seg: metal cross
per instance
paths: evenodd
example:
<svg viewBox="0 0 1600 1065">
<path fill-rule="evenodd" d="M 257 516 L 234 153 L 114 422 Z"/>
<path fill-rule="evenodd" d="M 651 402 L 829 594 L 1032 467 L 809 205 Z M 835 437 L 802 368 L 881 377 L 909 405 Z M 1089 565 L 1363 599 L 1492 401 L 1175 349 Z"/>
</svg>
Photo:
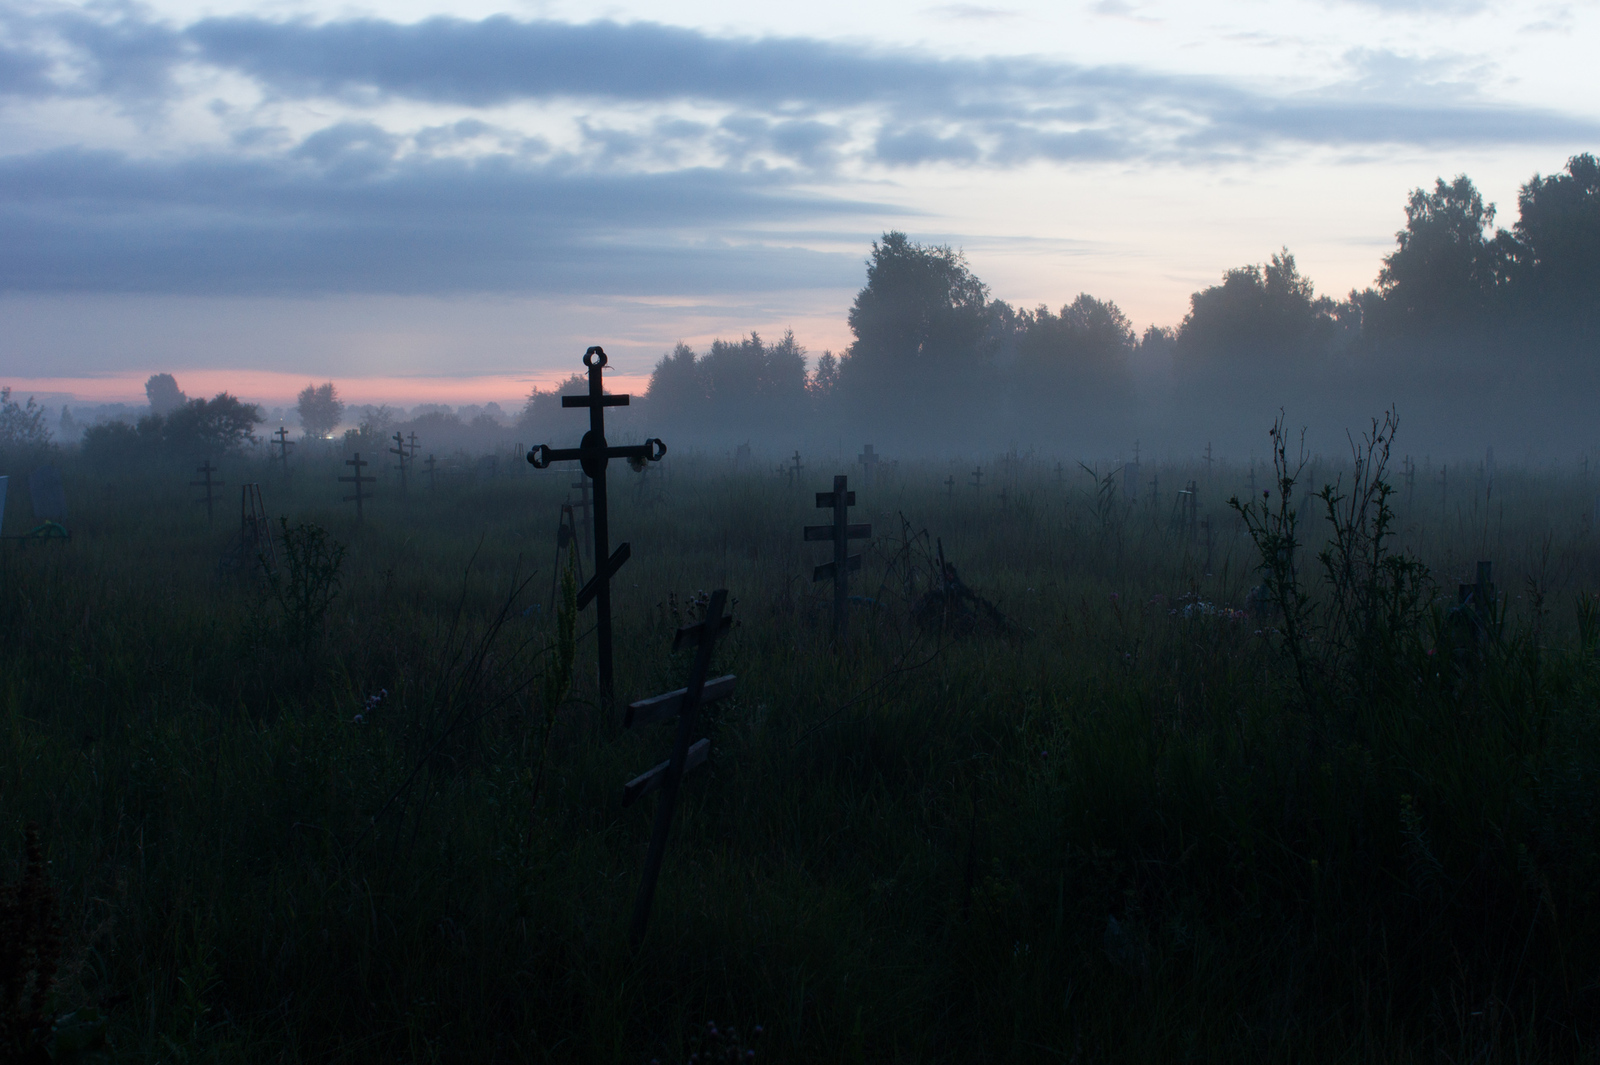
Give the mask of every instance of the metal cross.
<svg viewBox="0 0 1600 1065">
<path fill-rule="evenodd" d="M 855 504 L 855 493 L 847 490 L 847 476 L 835 475 L 833 492 L 816 492 L 816 508 L 834 510 L 831 524 L 804 527 L 804 541 L 831 541 L 833 545 L 833 561 L 814 567 L 813 582 L 832 578 L 834 582 L 834 633 L 838 638 L 845 633 L 848 590 L 848 573 L 861 567 L 861 555 L 847 555 L 848 540 L 871 538 L 871 524 L 847 524 L 847 509 Z"/>
<path fill-rule="evenodd" d="M 611 447 L 604 436 L 604 407 L 629 405 L 629 395 L 605 395 L 602 374 L 608 358 L 600 345 L 586 350 L 582 360 L 588 369 L 588 392 L 584 395 L 563 395 L 562 407 L 589 407 L 590 427 L 577 448 L 553 449 L 542 443 L 528 452 L 527 459 L 535 468 L 545 469 L 551 462 L 577 460 L 594 484 L 594 512 L 593 535 L 595 573 L 578 593 L 577 605 L 580 610 L 593 600 L 597 607 L 598 672 L 602 698 L 609 703 L 613 694 L 612 631 L 610 601 L 610 581 L 632 551 L 626 541 L 610 554 L 606 483 L 606 468 L 611 458 L 629 459 L 639 463 L 660 461 L 667 452 L 663 441 L 652 437 L 640 445 Z"/>
</svg>

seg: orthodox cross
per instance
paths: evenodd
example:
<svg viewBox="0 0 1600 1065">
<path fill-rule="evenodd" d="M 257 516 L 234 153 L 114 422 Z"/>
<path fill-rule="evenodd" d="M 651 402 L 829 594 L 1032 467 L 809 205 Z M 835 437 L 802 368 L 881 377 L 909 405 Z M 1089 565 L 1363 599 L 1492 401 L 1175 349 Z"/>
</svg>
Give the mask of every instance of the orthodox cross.
<svg viewBox="0 0 1600 1065">
<path fill-rule="evenodd" d="M 875 452 L 873 445 L 865 444 L 862 452 L 858 457 L 859 464 L 863 467 L 865 483 L 867 487 L 872 487 L 874 483 L 874 474 L 880 458 Z"/>
<path fill-rule="evenodd" d="M 667 452 L 663 441 L 651 437 L 640 445 L 609 447 L 604 435 L 604 407 L 629 405 L 629 395 L 605 395 L 602 376 L 608 357 L 599 345 L 587 349 L 582 361 L 588 369 L 588 394 L 562 396 L 563 408 L 589 407 L 590 427 L 577 448 L 553 449 L 542 443 L 528 452 L 527 459 L 536 468 L 545 469 L 551 462 L 577 460 L 594 485 L 593 510 L 593 556 L 595 573 L 577 594 L 577 607 L 582 610 L 591 600 L 596 602 L 599 683 L 603 700 L 610 702 L 613 692 L 613 674 L 610 581 L 632 552 L 628 543 L 620 544 L 615 554 L 610 554 L 606 484 L 606 468 L 611 458 L 658 462 Z"/>
<path fill-rule="evenodd" d="M 343 501 L 353 501 L 357 504 L 358 521 L 363 520 L 363 502 L 372 496 L 364 494 L 363 488 L 364 484 L 377 481 L 375 476 L 364 476 L 361 472 L 362 468 L 371 464 L 361 459 L 360 452 L 355 452 L 351 460 L 347 460 L 344 464 L 354 468 L 354 476 L 342 476 L 337 479 L 342 483 L 354 483 L 354 495 L 343 497 Z"/>
<path fill-rule="evenodd" d="M 196 472 L 203 475 L 204 479 L 190 482 L 190 486 L 205 488 L 205 495 L 203 499 L 196 500 L 197 503 L 204 503 L 207 508 L 208 525 L 212 522 L 213 517 L 214 497 L 213 490 L 221 487 L 225 484 L 220 480 L 213 480 L 212 474 L 218 472 L 217 468 L 213 467 L 207 458 L 203 466 L 196 468 Z"/>
<path fill-rule="evenodd" d="M 424 464 L 429 480 L 429 489 L 431 493 L 435 486 L 435 470 L 436 462 L 434 456 L 430 453 Z"/>
<path fill-rule="evenodd" d="M 1212 448 L 1212 444 L 1208 441 L 1204 457 L 1204 461 L 1206 465 L 1206 479 L 1210 482 L 1213 461 Z"/>
<path fill-rule="evenodd" d="M 731 626 L 731 618 L 723 613 L 728 591 L 720 588 L 712 593 L 703 621 L 679 629 L 673 642 L 675 651 L 688 637 L 696 641 L 696 651 L 686 687 L 630 704 L 625 715 L 625 727 L 669 721 L 676 717 L 678 725 L 671 757 L 624 785 L 623 806 L 627 806 L 652 791 L 660 789 L 653 832 L 630 926 L 630 939 L 635 949 L 642 942 L 648 922 L 655 888 L 668 839 L 677 793 L 684 773 L 704 763 L 709 755 L 709 738 L 691 743 L 699 707 L 732 693 L 735 680 L 732 674 L 707 681 L 714 640 Z"/>
<path fill-rule="evenodd" d="M 980 464 L 972 473 L 972 484 L 976 491 L 981 495 L 981 490 L 983 471 Z"/>
<path fill-rule="evenodd" d="M 414 460 L 420 448 L 419 439 L 416 433 L 413 431 L 408 434 L 408 440 L 409 458 Z M 520 451 L 520 445 L 518 450 Z"/>
<path fill-rule="evenodd" d="M 389 453 L 397 454 L 400 485 L 403 493 L 407 488 L 407 468 L 409 456 L 407 443 L 400 432 L 396 431 L 392 439 L 395 441 L 395 446 L 388 449 Z"/>
<path fill-rule="evenodd" d="M 294 446 L 294 442 L 287 440 L 287 429 L 281 425 L 279 430 L 272 434 L 275 439 L 272 446 L 276 446 L 280 451 L 280 459 L 285 476 L 288 476 L 287 453 L 288 447 Z"/>
<path fill-rule="evenodd" d="M 870 538 L 871 524 L 847 524 L 848 508 L 855 504 L 855 493 L 847 490 L 847 476 L 836 475 L 833 492 L 816 492 L 816 508 L 834 510 L 831 524 L 804 527 L 804 541 L 833 541 L 833 561 L 814 567 L 813 583 L 830 578 L 834 580 L 834 635 L 841 638 L 845 631 L 849 572 L 861 568 L 861 555 L 847 555 L 848 540 Z"/>
<path fill-rule="evenodd" d="M 804 468 L 801 462 L 801 456 L 797 449 L 792 457 L 792 464 L 787 469 L 791 485 L 798 482 L 801 473 Z"/>
</svg>

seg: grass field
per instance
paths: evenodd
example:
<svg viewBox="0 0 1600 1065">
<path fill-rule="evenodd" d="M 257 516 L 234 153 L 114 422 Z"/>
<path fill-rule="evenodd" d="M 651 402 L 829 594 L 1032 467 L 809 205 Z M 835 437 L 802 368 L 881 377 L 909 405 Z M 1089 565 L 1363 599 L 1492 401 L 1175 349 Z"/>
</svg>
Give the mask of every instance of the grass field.
<svg viewBox="0 0 1600 1065">
<path fill-rule="evenodd" d="M 537 695 L 554 668 L 553 545 L 559 505 L 576 473 L 501 464 L 500 476 L 454 472 L 402 496 L 387 470 L 357 523 L 335 457 L 306 458 L 287 479 L 263 459 L 231 460 L 215 524 L 208 527 L 184 463 L 107 472 L 56 458 L 64 474 L 72 540 L 0 549 L 0 882 L 22 877 L 24 824 L 36 825 L 58 896 L 62 932 L 58 985 L 46 1015 L 103 1017 L 116 1061 L 218 1062 L 687 1060 L 710 1020 L 736 1029 L 766 1062 L 1594 1061 L 1600 1036 L 1600 540 L 1592 527 L 1599 471 L 1419 467 L 1409 486 L 1394 468 L 1397 547 L 1415 551 L 1438 596 L 1377 616 L 1335 612 L 1340 597 L 1314 560 L 1333 529 L 1313 502 L 1298 533 L 1309 543 L 1296 557 L 1305 631 L 1294 648 L 1281 613 L 1250 602 L 1263 556 L 1227 497 L 1261 492 L 1271 471 L 1146 463 L 1137 503 L 1106 494 L 1069 459 L 901 463 L 868 488 L 858 470 L 814 459 L 799 483 L 711 459 L 672 454 L 644 492 L 613 463 L 612 538 L 634 554 L 616 580 L 618 692 L 625 701 L 683 682 L 689 654 L 669 650 L 703 590 L 725 587 L 737 622 L 713 667 L 739 677 L 735 697 L 708 709 L 708 767 L 686 779 L 648 937 L 637 952 L 626 941 L 653 803 L 620 807 L 622 782 L 667 756 L 671 730 L 624 730 L 595 697 L 593 637 L 580 638 L 571 693 L 556 707 Z M 315 525 L 346 549 L 326 615 L 286 610 L 264 582 L 218 572 L 237 519 L 237 484 L 257 481 L 272 515 Z M 830 636 L 827 594 L 809 576 L 829 546 L 801 543 L 801 525 L 822 521 L 811 495 L 850 473 L 860 502 L 851 520 L 873 522 L 846 639 Z M 1478 560 L 1494 561 L 1501 597 L 1479 638 L 1447 613 Z M 939 550 L 993 611 L 938 593 Z M 1350 483 L 1349 459 L 1319 461 L 1301 486 Z M 1193 479 L 1200 527 L 1179 527 L 1174 493 Z M 28 527 L 14 476 L 6 532 Z"/>
</svg>

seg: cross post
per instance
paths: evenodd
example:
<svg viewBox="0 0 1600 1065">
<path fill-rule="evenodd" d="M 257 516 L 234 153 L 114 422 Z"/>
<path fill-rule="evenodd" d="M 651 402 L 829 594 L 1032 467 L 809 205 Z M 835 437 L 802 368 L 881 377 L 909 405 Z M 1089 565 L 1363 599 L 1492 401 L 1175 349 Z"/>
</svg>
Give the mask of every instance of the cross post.
<svg viewBox="0 0 1600 1065">
<path fill-rule="evenodd" d="M 945 485 L 947 489 L 947 500 L 953 500 L 953 490 L 955 482 L 955 479 L 952 475 L 948 476 L 945 482 Z"/>
<path fill-rule="evenodd" d="M 429 480 L 429 488 L 430 492 L 434 490 L 435 486 L 435 471 L 436 461 L 434 456 L 430 453 L 424 464 Z"/>
<path fill-rule="evenodd" d="M 855 505 L 855 493 L 847 490 L 847 476 L 835 475 L 833 492 L 816 492 L 816 508 L 834 510 L 831 524 L 803 527 L 804 541 L 833 541 L 833 561 L 814 567 L 813 583 L 832 577 L 834 584 L 834 634 L 836 638 L 843 637 L 846 628 L 848 592 L 848 572 L 861 569 L 861 555 L 847 555 L 848 540 L 871 538 L 871 524 L 848 524 L 848 507 Z"/>
<path fill-rule="evenodd" d="M 354 472 L 353 476 L 342 476 L 337 479 L 342 483 L 354 483 L 354 495 L 343 497 L 343 501 L 353 501 L 357 504 L 358 522 L 363 520 L 363 505 L 364 499 L 372 497 L 364 494 L 363 489 L 364 484 L 377 481 L 375 476 L 366 476 L 361 473 L 362 468 L 371 464 L 361 459 L 359 452 L 355 452 L 352 459 L 345 461 L 345 465 L 353 467 Z"/>
<path fill-rule="evenodd" d="M 208 525 L 212 523 L 214 502 L 213 490 L 224 486 L 224 482 L 212 479 L 212 474 L 219 471 L 211 465 L 208 458 L 201 467 L 196 467 L 196 472 L 202 474 L 204 479 L 190 482 L 192 487 L 202 487 L 206 490 L 204 498 L 195 502 L 205 504 L 207 508 Z"/>
<path fill-rule="evenodd" d="M 973 486 L 977 494 L 981 495 L 981 489 L 983 474 L 983 469 L 981 465 L 975 468 L 971 476 Z"/>
<path fill-rule="evenodd" d="M 271 435 L 274 439 L 272 446 L 276 446 L 280 451 L 280 459 L 284 475 L 288 477 L 289 469 L 287 463 L 287 451 L 289 447 L 294 446 L 294 442 L 287 440 L 287 429 L 281 425 L 279 429 Z"/>
<path fill-rule="evenodd" d="M 403 494 L 407 489 L 407 468 L 409 457 L 407 444 L 401 433 L 397 430 L 392 438 L 395 442 L 395 446 L 388 449 L 389 453 L 396 454 L 398 459 L 397 463 L 400 484 Z"/>
<path fill-rule="evenodd" d="M 551 462 L 577 460 L 594 485 L 593 558 L 595 573 L 578 593 L 577 605 L 580 610 L 592 600 L 596 602 L 599 682 L 603 701 L 610 703 L 613 695 L 612 624 L 609 582 L 632 552 L 628 543 L 622 543 L 614 554 L 610 553 L 606 483 L 606 467 L 612 457 L 633 460 L 639 463 L 660 461 L 667 451 L 661 439 L 649 438 L 641 445 L 609 447 L 604 434 L 604 407 L 629 405 L 629 395 L 606 395 L 603 388 L 603 369 L 609 361 L 601 346 L 590 346 L 582 358 L 588 370 L 588 393 L 562 396 L 563 408 L 589 407 L 590 427 L 577 448 L 554 449 L 542 444 L 529 451 L 526 459 L 536 468 L 545 469 Z"/>
<path fill-rule="evenodd" d="M 1204 457 L 1204 461 L 1206 465 L 1206 478 L 1209 484 L 1211 476 L 1213 460 L 1212 449 L 1212 444 L 1208 441 Z"/>
<path fill-rule="evenodd" d="M 789 476 L 789 480 L 791 485 L 798 483 L 801 473 L 804 468 L 801 462 L 801 456 L 797 449 L 792 457 L 792 465 L 788 468 Z"/>
<path fill-rule="evenodd" d="M 416 433 L 413 431 L 408 434 L 408 442 L 409 458 L 414 461 L 416 455 L 420 449 L 419 439 Z"/>
<path fill-rule="evenodd" d="M 674 650 L 688 637 L 696 641 L 696 650 L 686 687 L 629 705 L 624 726 L 671 720 L 675 715 L 678 723 L 671 758 L 624 785 L 624 807 L 657 788 L 662 792 L 656 808 L 654 828 L 630 925 L 630 942 L 636 950 L 645 935 L 658 876 L 666 848 L 677 795 L 684 773 L 703 763 L 709 755 L 709 739 L 691 743 L 699 707 L 731 693 L 735 678 L 730 675 L 706 681 L 715 639 L 730 628 L 732 618 L 723 614 L 728 592 L 724 589 L 713 590 L 703 621 L 679 629 L 674 640 Z"/>
</svg>

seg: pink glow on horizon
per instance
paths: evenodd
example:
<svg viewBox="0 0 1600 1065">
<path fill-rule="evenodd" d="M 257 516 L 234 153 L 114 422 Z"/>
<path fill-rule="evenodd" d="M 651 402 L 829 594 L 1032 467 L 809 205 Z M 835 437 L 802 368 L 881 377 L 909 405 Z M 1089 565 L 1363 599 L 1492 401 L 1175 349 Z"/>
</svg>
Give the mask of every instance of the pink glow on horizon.
<svg viewBox="0 0 1600 1065">
<path fill-rule="evenodd" d="M 441 403 L 457 406 L 497 402 L 509 413 L 517 412 L 533 389 L 550 390 L 561 384 L 571 374 L 559 371 L 466 377 L 316 377 L 261 370 L 219 369 L 183 371 L 175 374 L 179 387 L 192 398 L 210 397 L 223 390 L 248 401 L 273 406 L 293 406 L 296 396 L 307 385 L 332 380 L 341 399 L 348 404 L 389 404 L 409 407 L 424 403 Z M 51 395 L 53 405 L 65 394 L 69 403 L 113 403 L 144 404 L 146 373 L 88 377 L 11 378 L 3 381 L 19 400 L 28 395 Z M 641 395 L 650 382 L 647 374 L 607 373 L 609 390 Z"/>
</svg>

